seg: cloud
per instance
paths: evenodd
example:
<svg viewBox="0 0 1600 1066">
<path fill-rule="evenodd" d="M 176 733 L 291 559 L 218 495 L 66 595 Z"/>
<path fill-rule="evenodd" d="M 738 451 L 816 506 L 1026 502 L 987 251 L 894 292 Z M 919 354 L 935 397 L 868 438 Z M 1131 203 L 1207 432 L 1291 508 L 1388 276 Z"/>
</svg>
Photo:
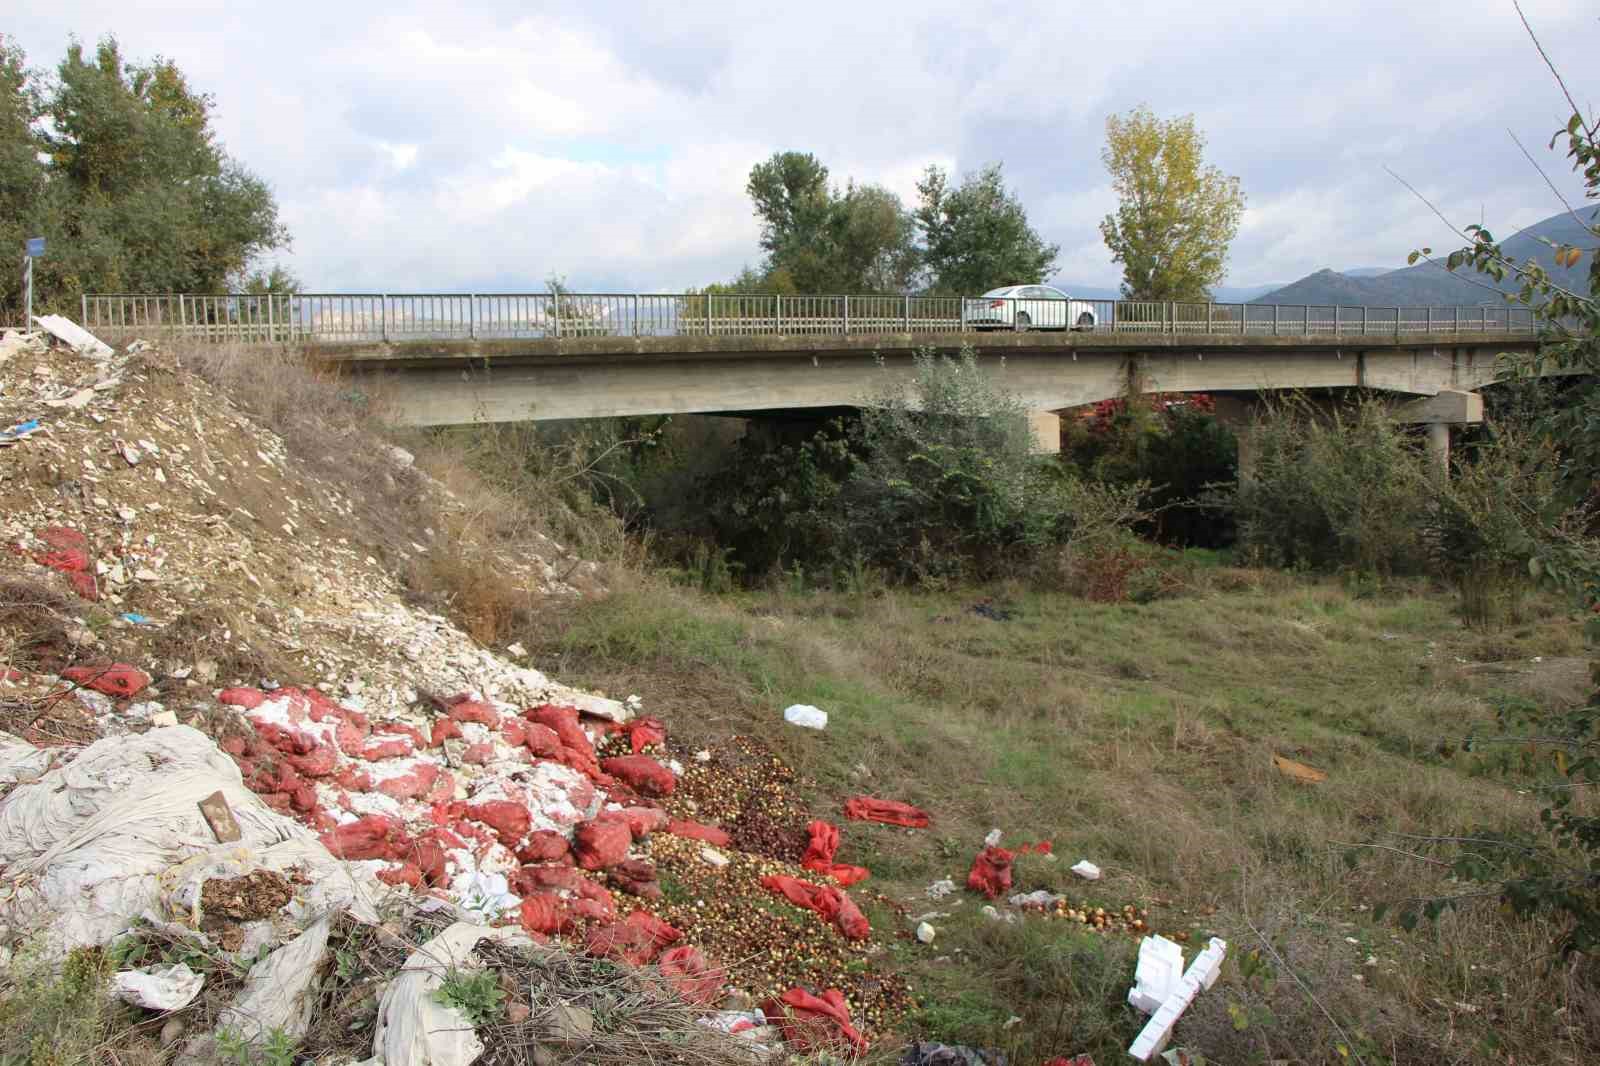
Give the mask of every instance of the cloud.
<svg viewBox="0 0 1600 1066">
<path fill-rule="evenodd" d="M 1116 284 L 1117 272 L 1099 237 L 1098 222 L 1115 204 L 1099 159 L 1105 115 L 1146 102 L 1163 114 L 1194 112 L 1209 138 L 1208 158 L 1242 180 L 1250 201 L 1232 256 L 1232 284 L 1288 280 L 1323 266 L 1397 265 L 1412 246 L 1443 243 L 1435 216 L 1383 171 L 1392 166 L 1454 217 L 1512 228 L 1552 214 L 1559 206 L 1504 133 L 1541 150 L 1565 109 L 1507 3 L 1465 0 L 1443 7 L 1362 0 L 1331 6 L 1128 2 L 1115 9 L 1038 2 L 997 9 L 958 3 L 710 6 L 660 3 L 527 5 L 469 0 L 446 11 L 423 3 L 283 3 L 254 12 L 198 1 L 130 17 L 121 4 L 63 0 L 12 19 L 35 65 L 54 65 L 72 32 L 87 40 L 116 32 L 129 56 L 168 55 L 217 101 L 217 128 L 229 151 L 271 182 L 296 240 L 287 265 L 322 289 L 536 289 L 554 271 L 581 288 L 668 290 L 725 278 L 760 256 L 744 185 L 750 165 L 785 147 L 817 152 L 838 179 L 883 184 L 909 202 L 929 162 L 960 172 L 1000 160 L 1046 238 L 1062 245 L 1061 275 L 1086 284 Z M 1530 0 L 1524 7 L 1568 77 L 1582 80 L 1598 33 L 1578 0 Z M 1577 189 L 1560 158 L 1549 157 L 1552 175 L 1565 190 Z"/>
</svg>

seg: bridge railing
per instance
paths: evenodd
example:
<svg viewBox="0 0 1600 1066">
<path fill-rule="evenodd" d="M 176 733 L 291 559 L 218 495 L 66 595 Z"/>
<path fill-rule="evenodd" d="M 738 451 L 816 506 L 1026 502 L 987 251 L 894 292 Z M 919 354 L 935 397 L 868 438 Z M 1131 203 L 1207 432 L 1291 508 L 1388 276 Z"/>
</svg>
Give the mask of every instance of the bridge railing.
<svg viewBox="0 0 1600 1066">
<path fill-rule="evenodd" d="M 86 294 L 82 299 L 82 320 L 87 329 L 106 336 L 185 336 L 205 341 L 335 343 L 611 337 L 912 334 L 928 336 L 982 330 L 1068 329 L 1099 333 L 1278 336 L 1404 336 L 1408 334 L 1533 333 L 1538 328 L 1531 309 L 1505 306 L 1443 307 L 1372 307 L 1285 305 L 893 295 L 798 295 L 723 293 L 644 294 L 564 293 L 488 294 Z"/>
</svg>

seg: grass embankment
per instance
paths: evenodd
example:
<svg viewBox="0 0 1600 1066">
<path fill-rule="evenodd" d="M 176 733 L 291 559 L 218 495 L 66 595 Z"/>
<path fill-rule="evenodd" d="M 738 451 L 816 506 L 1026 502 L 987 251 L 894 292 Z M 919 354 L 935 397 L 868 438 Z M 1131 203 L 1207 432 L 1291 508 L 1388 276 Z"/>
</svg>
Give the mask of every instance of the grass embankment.
<svg viewBox="0 0 1600 1066">
<path fill-rule="evenodd" d="M 1417 585 L 1372 595 L 1342 584 L 1256 571 L 1209 569 L 1187 596 L 1144 605 L 1100 605 L 1017 586 L 927 594 L 748 593 L 715 599 L 647 583 L 544 617 L 528 642 L 539 665 L 566 680 L 641 695 L 689 743 L 745 732 L 765 738 L 807 778 L 813 810 L 846 828 L 840 860 L 868 865 L 878 889 L 911 902 L 910 913 L 948 910 L 931 947 L 901 938 L 892 950 L 921 1000 L 903 1035 L 1004 1047 L 1020 1064 L 1083 1050 L 1114 1063 L 1144 1020 L 1123 1002 L 1138 941 L 1036 916 L 1011 925 L 985 918 L 971 893 L 958 906 L 922 900 L 924 887 L 945 876 L 960 882 L 986 831 L 1000 826 L 1010 843 L 1051 838 L 1061 860 L 1019 859 L 1016 890 L 1049 888 L 1107 909 L 1148 906 L 1155 929 L 1189 935 L 1191 948 L 1215 933 L 1232 945 L 1224 980 L 1186 1015 L 1177 1037 L 1221 1062 L 1593 1062 L 1600 1053 L 1600 1010 L 1589 976 L 1551 963 L 1548 927 L 1505 918 L 1489 900 L 1408 932 L 1370 920 L 1374 903 L 1461 892 L 1438 866 L 1374 848 L 1347 864 L 1348 843 L 1409 844 L 1393 834 L 1454 834 L 1470 827 L 1531 825 L 1539 806 L 1526 777 L 1509 777 L 1459 743 L 1470 730 L 1492 727 L 1497 697 L 1575 700 L 1585 691 L 1578 628 L 1556 604 L 1532 604 L 1523 623 L 1489 636 L 1462 628 L 1449 595 Z M 840 820 L 839 802 L 860 791 L 916 803 L 934 813 L 933 828 L 917 833 Z M 783 725 L 782 707 L 813 702 L 832 715 L 822 734 Z M 1322 784 L 1295 784 L 1274 770 L 1274 753 L 1326 770 Z M 1106 869 L 1099 884 L 1079 883 L 1066 868 L 1082 856 Z M 971 610 L 980 600 L 1014 612 L 1001 622 Z M 868 916 L 887 931 L 897 920 L 886 908 Z"/>
</svg>

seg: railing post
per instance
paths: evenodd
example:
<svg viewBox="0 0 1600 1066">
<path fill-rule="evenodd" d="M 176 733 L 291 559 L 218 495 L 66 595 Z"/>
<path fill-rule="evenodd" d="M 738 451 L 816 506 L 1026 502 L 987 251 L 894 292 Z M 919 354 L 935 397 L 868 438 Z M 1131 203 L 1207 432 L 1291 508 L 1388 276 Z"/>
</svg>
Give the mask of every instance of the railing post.
<svg viewBox="0 0 1600 1066">
<path fill-rule="evenodd" d="M 1432 307 L 1430 304 L 1426 309 L 1426 331 L 1431 334 L 1433 331 L 1433 312 Z"/>
<path fill-rule="evenodd" d="M 904 295 L 904 329 L 908 335 L 911 331 L 911 297 L 908 295 Z"/>
<path fill-rule="evenodd" d="M 967 331 L 967 299 L 963 296 L 958 296 L 959 331 L 963 333 Z"/>
<path fill-rule="evenodd" d="M 782 294 L 780 293 L 775 295 L 775 333 L 781 335 L 783 331 L 782 320 Z"/>
<path fill-rule="evenodd" d="M 1368 310 L 1365 304 L 1362 307 L 1362 335 L 1365 336 L 1368 331 Z"/>
<path fill-rule="evenodd" d="M 388 340 L 388 332 L 387 328 L 388 322 L 388 294 L 380 294 L 380 339 L 386 343 Z"/>
<path fill-rule="evenodd" d="M 559 340 L 561 333 L 559 289 L 551 292 L 553 326 L 554 324 L 555 337 Z"/>
<path fill-rule="evenodd" d="M 632 298 L 633 307 L 632 314 L 632 336 L 639 336 L 639 318 L 640 298 L 638 294 L 634 294 Z"/>
<path fill-rule="evenodd" d="M 179 322 L 179 335 L 187 335 L 186 296 L 181 292 L 178 296 Z"/>
<path fill-rule="evenodd" d="M 469 339 L 475 339 L 475 317 L 476 293 L 468 293 L 468 335 Z"/>
<path fill-rule="evenodd" d="M 1208 302 L 1207 307 L 1206 333 L 1209 335 L 1212 331 L 1212 327 L 1214 314 L 1214 302 Z"/>
<path fill-rule="evenodd" d="M 849 306 L 849 296 L 845 295 L 842 299 L 843 301 L 843 334 L 848 336 L 850 331 Z"/>
<path fill-rule="evenodd" d="M 1395 326 L 1394 331 L 1395 339 L 1399 340 L 1401 336 L 1401 308 L 1397 306 L 1394 310 L 1395 312 Z"/>
<path fill-rule="evenodd" d="M 1273 335 L 1276 336 L 1279 334 L 1280 315 L 1280 305 L 1273 304 Z"/>
<path fill-rule="evenodd" d="M 87 294 L 80 294 L 80 322 L 84 323 L 85 328 L 88 329 L 87 300 Z M 23 327 L 24 331 L 28 331 L 32 329 L 32 323 L 28 321 L 23 321 Z M 31 312 L 31 302 L 29 306 Z"/>
<path fill-rule="evenodd" d="M 1454 325 L 1453 332 L 1459 334 L 1461 330 L 1461 309 L 1458 304 L 1454 309 Z"/>
</svg>

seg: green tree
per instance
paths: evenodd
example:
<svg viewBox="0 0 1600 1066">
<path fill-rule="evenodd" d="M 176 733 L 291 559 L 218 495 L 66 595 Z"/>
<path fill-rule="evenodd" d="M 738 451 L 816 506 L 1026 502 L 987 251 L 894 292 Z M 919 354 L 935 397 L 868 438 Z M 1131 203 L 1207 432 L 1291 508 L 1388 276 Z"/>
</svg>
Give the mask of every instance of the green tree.
<svg viewBox="0 0 1600 1066">
<path fill-rule="evenodd" d="M 1225 278 L 1229 246 L 1238 228 L 1246 200 L 1238 180 L 1203 162 L 1205 139 L 1191 115 L 1164 120 L 1142 105 L 1123 116 L 1111 115 L 1106 122 L 1107 142 L 1102 155 L 1121 205 L 1102 221 L 1101 232 L 1114 260 L 1124 266 L 1123 293 L 1132 300 L 1203 300 Z"/>
<path fill-rule="evenodd" d="M 1060 246 L 1046 243 L 1028 222 L 1026 211 L 1014 193 L 1005 188 L 1001 164 L 992 164 L 966 177 L 953 189 L 945 170 L 930 165 L 918 183 L 919 203 L 913 216 L 924 240 L 923 264 L 931 276 L 930 291 L 942 294 L 974 294 L 1005 285 L 1043 282 L 1053 271 Z"/>
<path fill-rule="evenodd" d="M 37 114 L 48 121 L 30 126 L 48 159 L 37 209 L 50 252 L 36 267 L 38 298 L 43 306 L 68 304 L 86 290 L 223 292 L 243 284 L 253 260 L 290 242 L 269 186 L 224 152 L 211 126 L 212 98 L 195 90 L 174 63 L 159 57 L 145 64 L 126 62 L 113 38 L 105 38 L 90 56 L 76 41 L 70 45 L 53 82 L 42 90 Z"/>
<path fill-rule="evenodd" d="M 894 293 L 908 290 L 918 267 L 914 225 L 896 194 L 880 186 L 849 183 L 842 191 L 830 187 L 828 169 L 811 153 L 780 152 L 752 168 L 747 189 L 762 227 L 761 246 L 768 253 L 759 287 L 762 291 L 810 293 Z M 751 272 L 747 270 L 729 291 L 750 291 Z"/>
<path fill-rule="evenodd" d="M 25 54 L 12 41 L 0 34 L 0 307 L 20 309 L 22 302 L 21 273 L 17 266 L 25 238 L 43 235 L 42 207 L 45 183 L 45 169 L 38 157 L 42 147 L 35 127 L 41 108 L 35 80 L 26 67 Z"/>
</svg>

